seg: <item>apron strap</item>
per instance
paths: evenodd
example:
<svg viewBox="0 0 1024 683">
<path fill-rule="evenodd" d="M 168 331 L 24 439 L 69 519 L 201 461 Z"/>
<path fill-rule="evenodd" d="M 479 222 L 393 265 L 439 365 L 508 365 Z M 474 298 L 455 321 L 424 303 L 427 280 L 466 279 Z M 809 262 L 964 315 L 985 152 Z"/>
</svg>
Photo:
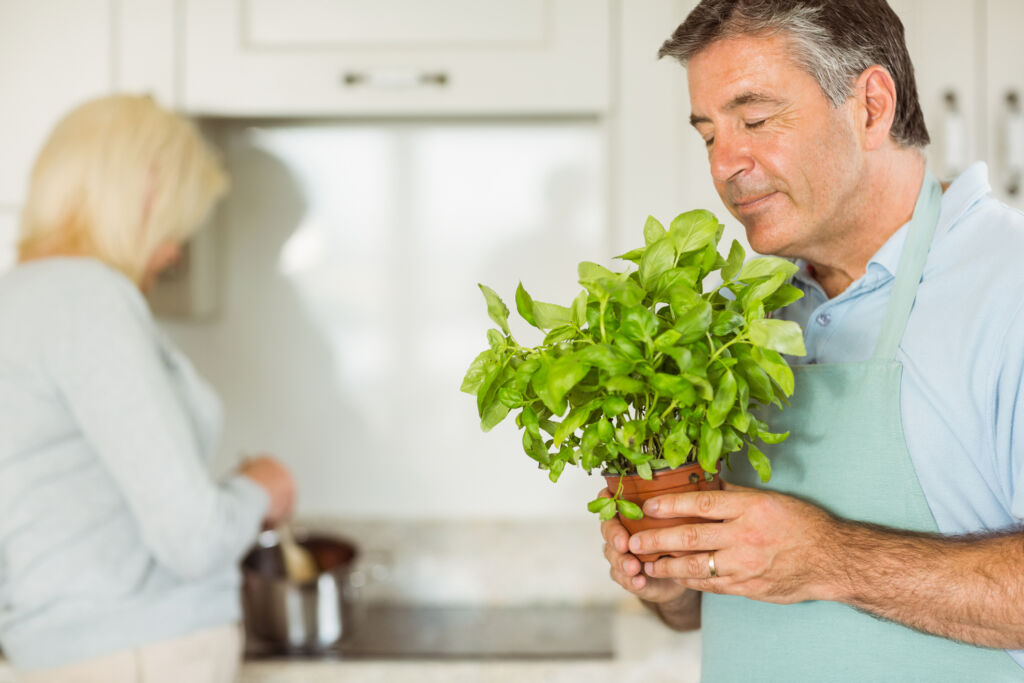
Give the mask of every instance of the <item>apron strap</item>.
<svg viewBox="0 0 1024 683">
<path fill-rule="evenodd" d="M 880 334 L 874 354 L 875 359 L 893 360 L 905 330 L 921 279 L 940 213 L 942 192 L 940 184 L 930 172 L 926 173 L 910 224 L 908 234 L 902 251 Z"/>
</svg>

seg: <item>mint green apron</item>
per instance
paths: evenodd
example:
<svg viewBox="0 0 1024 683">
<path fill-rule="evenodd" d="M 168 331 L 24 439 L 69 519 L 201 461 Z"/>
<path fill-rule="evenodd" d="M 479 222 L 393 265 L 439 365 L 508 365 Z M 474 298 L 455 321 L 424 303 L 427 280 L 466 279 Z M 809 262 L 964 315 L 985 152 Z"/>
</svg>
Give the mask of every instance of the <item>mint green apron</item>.
<svg viewBox="0 0 1024 683">
<path fill-rule="evenodd" d="M 942 188 L 928 173 L 917 202 L 874 356 L 868 362 L 795 366 L 796 387 L 791 405 L 769 419 L 774 431 L 791 430 L 790 439 L 766 452 L 772 460 L 773 476 L 766 486 L 759 483 L 745 464 L 727 478 L 737 483 L 788 493 L 814 503 L 843 518 L 920 531 L 938 531 L 917 478 L 904 438 L 900 412 L 901 363 L 894 359 L 914 301 L 939 214 Z M 702 595 L 702 680 L 706 683 L 759 682 L 978 682 L 1023 681 L 1024 672 L 1004 650 L 984 649 L 925 634 L 867 615 L 839 602 L 813 601 L 790 605 L 776 605 L 734 596 Z"/>
</svg>

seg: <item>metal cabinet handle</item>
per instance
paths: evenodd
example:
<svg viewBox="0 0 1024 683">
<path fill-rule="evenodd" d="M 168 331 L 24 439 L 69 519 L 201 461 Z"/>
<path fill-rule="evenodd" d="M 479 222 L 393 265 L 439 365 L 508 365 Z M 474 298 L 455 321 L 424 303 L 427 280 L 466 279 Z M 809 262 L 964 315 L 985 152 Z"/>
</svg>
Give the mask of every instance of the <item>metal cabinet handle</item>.
<svg viewBox="0 0 1024 683">
<path fill-rule="evenodd" d="M 422 87 L 443 87 L 449 84 L 450 79 L 447 72 L 441 71 L 430 72 L 411 69 L 372 69 L 359 71 L 347 71 L 342 74 L 341 81 L 346 87 L 364 87 L 386 89 L 404 89 Z"/>
<path fill-rule="evenodd" d="M 1009 91 L 1004 99 L 1007 106 L 1006 131 L 1006 137 L 1005 142 L 1007 179 L 1006 192 L 1011 197 L 1016 197 L 1021 193 L 1024 182 L 1024 111 L 1019 94 L 1015 91 Z"/>
<path fill-rule="evenodd" d="M 945 110 L 942 125 L 943 143 L 941 164 L 944 175 L 948 178 L 954 178 L 964 170 L 967 160 L 967 125 L 960 107 L 960 102 L 954 90 L 947 90 L 943 96 Z"/>
</svg>

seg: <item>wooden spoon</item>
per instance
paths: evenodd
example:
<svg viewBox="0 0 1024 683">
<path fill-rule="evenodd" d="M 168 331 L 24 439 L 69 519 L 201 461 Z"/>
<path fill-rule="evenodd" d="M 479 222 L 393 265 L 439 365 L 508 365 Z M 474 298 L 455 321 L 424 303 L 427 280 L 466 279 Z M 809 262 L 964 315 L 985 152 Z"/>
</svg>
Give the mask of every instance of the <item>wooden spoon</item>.
<svg viewBox="0 0 1024 683">
<path fill-rule="evenodd" d="M 285 523 L 278 526 L 275 530 L 278 537 L 284 563 L 287 579 L 297 583 L 305 583 L 313 581 L 319 575 L 319 569 L 311 553 L 305 548 L 298 544 L 294 538 L 289 525 Z"/>
</svg>

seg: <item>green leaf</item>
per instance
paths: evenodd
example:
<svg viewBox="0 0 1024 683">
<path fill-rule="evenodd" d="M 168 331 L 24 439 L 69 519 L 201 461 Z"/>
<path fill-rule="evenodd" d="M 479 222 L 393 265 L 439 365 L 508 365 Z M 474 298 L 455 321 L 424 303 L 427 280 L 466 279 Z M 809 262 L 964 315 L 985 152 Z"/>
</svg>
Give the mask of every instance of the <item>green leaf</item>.
<svg viewBox="0 0 1024 683">
<path fill-rule="evenodd" d="M 496 398 L 492 398 L 484 408 L 481 418 L 481 428 L 484 432 L 488 432 L 495 426 L 504 420 L 510 410 L 509 406 Z"/>
<path fill-rule="evenodd" d="M 795 383 L 792 370 L 782 357 L 775 351 L 753 347 L 751 353 L 754 360 L 767 375 L 778 384 L 786 396 L 792 395 Z"/>
<path fill-rule="evenodd" d="M 545 345 L 551 345 L 556 344 L 576 338 L 579 336 L 576 328 L 571 325 L 563 325 L 552 329 L 545 335 L 544 342 Z"/>
<path fill-rule="evenodd" d="M 679 341 L 682 336 L 680 332 L 674 329 L 669 329 L 664 332 L 654 339 L 654 345 L 656 349 L 663 351 L 671 348 Z"/>
<path fill-rule="evenodd" d="M 739 301 L 745 311 L 749 310 L 755 306 L 762 303 L 764 299 L 774 293 L 784 284 L 785 274 L 780 272 L 773 275 L 765 279 L 749 285 L 742 290 L 739 297 Z"/>
<path fill-rule="evenodd" d="M 626 308 L 622 315 L 620 329 L 625 336 L 634 341 L 648 341 L 658 332 L 658 321 L 656 317 L 648 308 L 640 306 Z"/>
<path fill-rule="evenodd" d="M 775 433 L 764 431 L 758 431 L 758 437 L 765 443 L 771 445 L 776 445 L 786 440 L 791 432 L 787 431 L 782 433 Z"/>
<path fill-rule="evenodd" d="M 645 294 L 643 288 L 626 275 L 622 275 L 610 280 L 606 279 L 600 282 L 612 299 L 626 306 L 637 306 L 643 301 Z"/>
<path fill-rule="evenodd" d="M 486 286 L 478 283 L 478 285 L 485 297 L 487 303 L 488 315 L 501 329 L 506 335 L 510 334 L 509 328 L 507 323 L 509 312 L 507 308 L 499 296 L 493 290 Z"/>
<path fill-rule="evenodd" d="M 629 261 L 638 264 L 640 263 L 646 250 L 646 247 L 640 247 L 616 256 L 613 258 Z"/>
<path fill-rule="evenodd" d="M 669 396 L 679 404 L 683 406 L 693 405 L 697 400 L 697 391 L 691 383 L 679 375 L 660 373 L 656 373 L 651 377 L 650 382 L 657 392 L 663 396 Z"/>
<path fill-rule="evenodd" d="M 549 466 L 550 462 L 550 455 L 546 447 L 541 439 L 534 437 L 530 438 L 529 443 L 525 437 L 526 433 L 524 431 L 524 440 L 523 442 L 524 450 L 528 456 L 535 460 L 543 466 Z"/>
<path fill-rule="evenodd" d="M 549 480 L 554 483 L 557 482 L 565 467 L 566 461 L 561 459 L 555 459 L 550 463 L 549 470 Z"/>
<path fill-rule="evenodd" d="M 598 434 L 597 423 L 592 423 L 586 426 L 583 433 L 580 444 L 580 450 L 586 455 L 592 454 L 600 440 Z"/>
<path fill-rule="evenodd" d="M 675 315 L 677 319 L 693 308 L 703 303 L 708 303 L 695 290 L 681 283 L 673 287 L 668 293 L 671 311 Z"/>
<path fill-rule="evenodd" d="M 637 473 L 643 480 L 649 481 L 653 479 L 653 472 L 649 462 L 645 462 L 637 465 Z"/>
<path fill-rule="evenodd" d="M 521 281 L 518 285 L 515 296 L 517 310 L 520 316 L 528 323 L 532 326 L 537 326 L 533 313 L 533 302 L 532 297 L 527 293 Z"/>
<path fill-rule="evenodd" d="M 747 281 L 762 277 L 771 276 L 777 273 L 783 273 L 785 279 L 790 277 L 796 273 L 799 268 L 794 263 L 782 258 L 771 256 L 753 258 L 744 265 L 735 280 Z"/>
<path fill-rule="evenodd" d="M 519 420 L 526 433 L 530 434 L 536 438 L 540 438 L 539 429 L 539 424 L 537 414 L 530 405 L 525 405 L 521 411 Z"/>
<path fill-rule="evenodd" d="M 712 402 L 707 411 L 706 416 L 707 423 L 712 427 L 719 427 L 724 423 L 725 419 L 734 406 L 737 389 L 737 384 L 732 372 L 726 370 L 720 379 Z"/>
<path fill-rule="evenodd" d="M 572 324 L 581 329 L 587 321 L 586 313 L 589 296 L 587 291 L 583 289 L 573 302 L 571 309 L 572 311 Z"/>
<path fill-rule="evenodd" d="M 649 245 L 640 262 L 639 270 L 640 284 L 649 289 L 656 278 L 675 266 L 676 256 L 675 244 L 669 239 L 662 239 Z"/>
<path fill-rule="evenodd" d="M 502 382 L 498 381 L 505 367 L 496 365 L 485 377 L 477 391 L 477 405 L 478 413 L 481 418 L 484 416 L 485 408 L 495 396 Z"/>
<path fill-rule="evenodd" d="M 681 254 L 700 249 L 715 241 L 718 235 L 719 224 L 717 218 L 707 210 L 694 210 L 679 215 L 670 223 L 669 233 L 677 248 L 677 253 Z"/>
<path fill-rule="evenodd" d="M 671 467 L 677 467 L 683 464 L 688 458 L 692 449 L 692 444 L 685 434 L 685 423 L 677 423 L 676 427 L 669 436 L 663 443 L 663 450 L 665 458 Z"/>
<path fill-rule="evenodd" d="M 654 288 L 657 292 L 662 293 L 668 292 L 677 287 L 681 287 L 689 291 L 693 291 L 700 276 L 700 270 L 698 266 L 686 266 L 672 268 L 659 275 L 656 281 Z"/>
<path fill-rule="evenodd" d="M 572 354 L 559 359 L 552 364 L 548 372 L 547 385 L 551 400 L 557 404 L 561 402 L 565 396 L 578 382 L 584 378 L 589 371 L 589 366 L 581 361 Z"/>
<path fill-rule="evenodd" d="M 645 390 L 645 384 L 631 377 L 625 376 L 614 376 L 605 381 L 604 385 L 608 391 L 621 394 L 642 394 Z"/>
<path fill-rule="evenodd" d="M 643 516 L 642 509 L 634 503 L 620 499 L 616 501 L 619 512 L 625 517 L 632 519 L 641 519 Z"/>
<path fill-rule="evenodd" d="M 619 334 L 615 334 L 613 337 L 613 342 L 616 348 L 620 349 L 628 357 L 634 360 L 641 360 L 643 357 L 643 353 L 637 345 L 630 340 L 625 335 Z"/>
<path fill-rule="evenodd" d="M 712 473 L 717 472 L 717 462 L 721 456 L 723 441 L 722 432 L 706 423 L 702 425 L 700 435 L 698 447 L 698 462 L 704 470 Z"/>
<path fill-rule="evenodd" d="M 746 321 L 742 315 L 733 311 L 727 310 L 723 310 L 714 315 L 711 330 L 712 335 L 721 337 L 726 335 L 743 326 Z"/>
<path fill-rule="evenodd" d="M 769 481 L 771 474 L 771 466 L 769 461 L 765 454 L 752 444 L 747 444 L 747 458 L 750 463 L 759 476 L 762 483 Z"/>
<path fill-rule="evenodd" d="M 737 366 L 738 372 L 745 378 L 749 386 L 751 395 L 757 400 L 766 404 L 770 402 L 773 395 L 773 391 L 770 378 L 762 368 L 755 362 L 748 358 L 741 358 Z"/>
<path fill-rule="evenodd" d="M 600 521 L 607 521 L 611 519 L 615 516 L 616 512 L 616 505 L 612 504 L 605 507 L 600 510 Z"/>
<path fill-rule="evenodd" d="M 582 348 L 576 356 L 585 363 L 614 375 L 628 374 L 634 366 L 634 362 L 622 351 L 609 344 L 599 343 Z"/>
<path fill-rule="evenodd" d="M 766 311 L 773 311 L 790 305 L 804 296 L 803 291 L 793 285 L 785 284 L 764 300 L 764 306 Z"/>
<path fill-rule="evenodd" d="M 797 323 L 789 321 L 766 319 L 750 321 L 747 334 L 752 343 L 763 348 L 791 355 L 801 356 L 806 354 L 802 331 Z"/>
<path fill-rule="evenodd" d="M 572 311 L 566 307 L 549 303 L 534 301 L 532 307 L 532 312 L 535 319 L 535 326 L 542 329 L 550 329 L 570 324 L 572 320 Z"/>
<path fill-rule="evenodd" d="M 741 408 L 739 408 L 731 413 L 728 419 L 729 424 L 741 433 L 746 433 L 750 424 L 750 414 Z"/>
<path fill-rule="evenodd" d="M 702 338 L 706 335 L 712 321 L 713 311 L 711 305 L 702 299 L 698 304 L 678 316 L 677 323 L 672 327 L 682 335 L 679 341 L 684 345 Z"/>
<path fill-rule="evenodd" d="M 487 337 L 490 348 L 497 353 L 501 353 L 508 345 L 506 337 L 499 331 L 492 328 L 487 331 Z"/>
<path fill-rule="evenodd" d="M 734 429 L 727 425 L 723 425 L 721 429 L 723 436 L 723 444 L 722 448 L 723 454 L 727 455 L 740 449 L 743 447 L 744 443 Z"/>
<path fill-rule="evenodd" d="M 535 393 L 550 413 L 556 415 L 560 415 L 565 412 L 567 405 L 564 397 L 560 400 L 554 400 L 548 388 L 548 376 L 550 371 L 551 363 L 546 360 L 541 363 L 541 366 L 532 374 L 530 385 Z"/>
<path fill-rule="evenodd" d="M 709 401 L 713 400 L 714 390 L 709 381 L 706 378 L 687 372 L 682 375 L 686 380 L 692 384 L 698 389 L 700 397 L 705 401 Z"/>
<path fill-rule="evenodd" d="M 585 261 L 579 263 L 577 269 L 578 279 L 581 285 L 587 282 L 596 282 L 602 279 L 614 279 L 619 275 L 598 264 L 591 262 Z"/>
<path fill-rule="evenodd" d="M 660 222 L 652 216 L 648 215 L 643 230 L 644 237 L 646 246 L 656 242 L 665 236 L 667 232 Z"/>
<path fill-rule="evenodd" d="M 614 437 L 614 430 L 610 422 L 606 419 L 600 419 L 597 423 L 598 436 L 602 442 L 609 443 L 613 441 Z"/>
<path fill-rule="evenodd" d="M 487 349 L 479 354 L 471 363 L 465 375 L 460 390 L 466 393 L 475 394 L 488 374 L 498 365 L 498 359 L 493 350 Z"/>
<path fill-rule="evenodd" d="M 615 507 L 615 503 L 612 498 L 598 497 L 588 503 L 586 508 L 593 513 L 599 513 L 608 507 L 611 506 L 614 511 Z"/>
<path fill-rule="evenodd" d="M 610 418 L 617 416 L 625 412 L 628 408 L 628 404 L 621 396 L 615 395 L 607 397 L 602 404 L 602 408 L 604 415 Z"/>
<path fill-rule="evenodd" d="M 727 282 L 733 280 L 742 267 L 745 256 L 745 251 L 738 241 L 733 240 L 726 263 L 722 270 L 722 279 Z"/>
<path fill-rule="evenodd" d="M 553 447 L 557 448 L 560 447 L 567 437 L 585 424 L 591 415 L 592 409 L 588 403 L 588 405 L 573 409 L 559 425 L 553 436 Z"/>
<path fill-rule="evenodd" d="M 521 392 L 511 386 L 506 385 L 501 387 L 497 393 L 498 400 L 511 409 L 518 408 L 524 404 L 524 398 Z"/>
</svg>

